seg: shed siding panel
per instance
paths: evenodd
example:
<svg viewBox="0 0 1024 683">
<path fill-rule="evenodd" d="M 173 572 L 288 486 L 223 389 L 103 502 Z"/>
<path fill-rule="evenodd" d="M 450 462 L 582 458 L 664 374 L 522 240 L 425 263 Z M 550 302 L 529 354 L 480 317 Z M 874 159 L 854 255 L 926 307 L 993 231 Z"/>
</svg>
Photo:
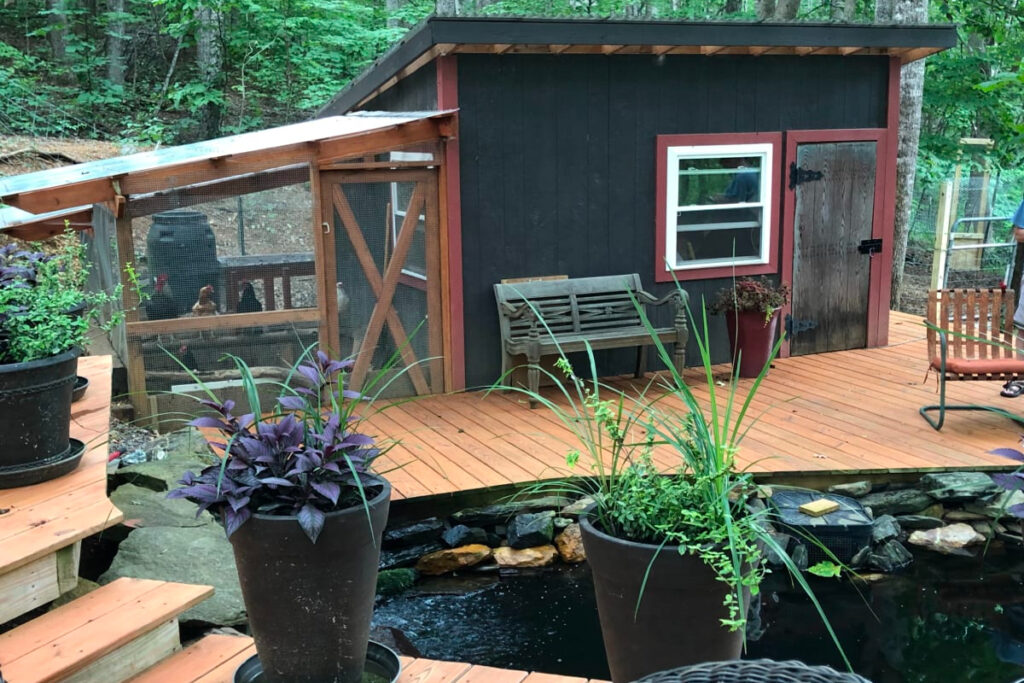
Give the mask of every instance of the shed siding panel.
<svg viewBox="0 0 1024 683">
<path fill-rule="evenodd" d="M 888 59 L 864 57 L 769 57 L 629 56 L 460 54 L 458 59 L 467 387 L 489 384 L 500 374 L 499 333 L 491 285 L 502 278 L 558 274 L 576 277 L 639 272 L 648 290 L 660 295 L 671 285 L 654 284 L 655 135 L 885 127 Z M 721 279 L 686 283 L 695 307 L 727 283 Z M 601 354 L 602 372 L 628 371 L 632 352 L 620 351 Z M 716 359 L 725 361 L 729 351 L 721 319 L 711 320 Z M 668 309 L 656 315 L 656 323 L 668 323 Z"/>
</svg>

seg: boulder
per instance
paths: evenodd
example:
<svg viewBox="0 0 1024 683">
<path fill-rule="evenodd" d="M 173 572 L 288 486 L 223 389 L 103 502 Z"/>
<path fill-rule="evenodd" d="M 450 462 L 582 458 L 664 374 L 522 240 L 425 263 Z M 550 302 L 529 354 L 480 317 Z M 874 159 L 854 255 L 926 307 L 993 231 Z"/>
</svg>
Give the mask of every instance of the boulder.
<svg viewBox="0 0 1024 683">
<path fill-rule="evenodd" d="M 386 548 L 401 548 L 435 542 L 441 537 L 444 531 L 444 523 L 439 518 L 429 518 L 417 522 L 385 530 L 382 545 Z"/>
<path fill-rule="evenodd" d="M 944 520 L 948 522 L 967 522 L 988 519 L 985 515 L 973 512 L 969 512 L 965 510 L 953 510 L 945 512 Z"/>
<path fill-rule="evenodd" d="M 380 571 L 377 576 L 376 591 L 377 595 L 384 597 L 391 596 L 400 593 L 409 588 L 414 584 L 417 578 L 417 572 L 413 569 L 401 568 Z"/>
<path fill-rule="evenodd" d="M 544 567 L 553 564 L 559 556 L 558 550 L 553 545 L 543 545 L 543 546 L 520 549 L 505 547 L 499 548 L 494 551 L 494 558 L 499 567 L 510 568 Z"/>
<path fill-rule="evenodd" d="M 487 532 L 483 529 L 478 527 L 468 527 L 464 525 L 457 525 L 443 532 L 442 538 L 447 547 L 452 548 L 474 544 L 489 545 Z"/>
<path fill-rule="evenodd" d="M 902 529 L 929 529 L 938 528 L 944 526 L 944 521 L 936 517 L 920 515 L 899 515 L 894 518 Z"/>
<path fill-rule="evenodd" d="M 185 471 L 190 470 L 196 473 L 215 461 L 215 458 L 198 430 L 190 427 L 157 437 L 142 448 L 151 460 L 133 465 L 127 465 L 116 470 L 111 479 L 112 488 L 117 488 L 125 484 L 133 484 L 159 492 L 177 488 L 180 480 Z"/>
<path fill-rule="evenodd" d="M 586 496 L 562 508 L 559 513 L 560 516 L 575 519 L 577 519 L 584 510 L 595 502 L 593 497 L 589 496 Z"/>
<path fill-rule="evenodd" d="M 913 556 L 902 544 L 895 540 L 889 540 L 868 555 L 866 564 L 871 568 L 881 572 L 890 573 L 904 569 L 913 562 Z"/>
<path fill-rule="evenodd" d="M 450 519 L 453 524 L 463 524 L 470 527 L 477 526 L 485 527 L 508 523 L 511 518 L 518 514 L 547 510 L 554 510 L 559 509 L 566 505 L 567 499 L 558 495 L 539 498 L 519 500 L 478 508 L 471 508 L 453 514 Z"/>
<path fill-rule="evenodd" d="M 518 514 L 508 527 L 507 539 L 510 547 L 517 549 L 522 549 L 540 546 L 548 544 L 552 541 L 554 533 L 554 512 L 550 511 L 546 512 Z"/>
<path fill-rule="evenodd" d="M 205 510 L 197 517 L 197 506 L 191 502 L 183 499 L 168 499 L 166 492 L 159 492 L 133 484 L 127 484 L 119 487 L 111 494 L 110 499 L 124 514 L 124 525 L 132 528 L 151 527 L 170 527 L 185 528 L 206 526 L 216 523 L 212 515 Z"/>
<path fill-rule="evenodd" d="M 934 529 L 914 531 L 909 537 L 908 542 L 915 545 L 944 554 L 960 554 L 966 547 L 986 542 L 985 538 L 969 525 L 964 523 L 956 523 L 951 525 Z"/>
<path fill-rule="evenodd" d="M 573 519 L 568 517 L 556 516 L 553 520 L 553 524 L 555 529 L 559 531 L 563 530 L 567 528 L 571 525 L 575 523 Z"/>
<path fill-rule="evenodd" d="M 382 550 L 379 562 L 379 569 L 384 570 L 415 565 L 419 558 L 444 548 L 442 544 L 438 542 L 434 542 L 426 544 L 390 550 L 386 549 Z"/>
<path fill-rule="evenodd" d="M 562 561 L 573 564 L 582 562 L 586 560 L 586 556 L 583 544 L 580 526 L 577 522 L 566 527 L 559 535 L 555 537 L 554 542 Z"/>
<path fill-rule="evenodd" d="M 424 555 L 416 564 L 416 570 L 425 575 L 434 576 L 443 574 L 479 564 L 492 557 L 492 551 L 487 545 L 475 544 L 449 549 L 444 549 Z"/>
<path fill-rule="evenodd" d="M 872 542 L 875 544 L 883 544 L 898 537 L 900 533 L 900 526 L 896 520 L 890 515 L 884 515 L 874 520 L 872 528 Z"/>
<path fill-rule="evenodd" d="M 215 592 L 212 597 L 200 603 L 183 614 L 180 620 L 232 626 L 245 624 L 246 615 L 231 547 L 222 528 L 215 524 L 192 528 L 160 527 L 147 527 L 133 530 L 121 544 L 110 568 L 100 577 L 99 582 L 104 585 L 122 577 L 140 577 L 175 582 L 214 586 Z"/>
<path fill-rule="evenodd" d="M 937 500 L 945 502 L 960 502 L 969 501 L 996 493 L 999 489 L 988 474 L 978 472 L 944 472 L 927 474 L 922 477 L 919 484 L 920 488 Z"/>
<path fill-rule="evenodd" d="M 863 505 L 871 508 L 873 513 L 876 518 L 883 515 L 914 514 L 930 506 L 933 502 L 932 498 L 925 493 L 917 489 L 904 489 L 871 493 L 861 498 L 859 502 Z"/>
<path fill-rule="evenodd" d="M 849 563 L 850 567 L 855 568 L 863 567 L 867 565 L 871 551 L 871 546 L 864 546 L 854 554 Z"/>
<path fill-rule="evenodd" d="M 865 480 L 853 482 L 837 484 L 829 487 L 828 492 L 844 495 L 855 498 L 860 498 L 868 494 L 872 491 L 872 485 L 870 481 Z"/>
<path fill-rule="evenodd" d="M 964 509 L 984 516 L 991 519 L 1013 518 L 1006 510 L 1013 505 L 1024 504 L 1024 491 L 1005 491 L 994 496 L 978 500 L 965 504 Z"/>
</svg>

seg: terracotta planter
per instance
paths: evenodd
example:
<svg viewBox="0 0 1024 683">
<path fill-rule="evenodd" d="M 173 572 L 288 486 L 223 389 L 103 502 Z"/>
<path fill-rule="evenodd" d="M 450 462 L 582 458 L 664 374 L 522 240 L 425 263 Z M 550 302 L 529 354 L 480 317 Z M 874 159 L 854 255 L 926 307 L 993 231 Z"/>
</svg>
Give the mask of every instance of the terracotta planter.
<svg viewBox="0 0 1024 683">
<path fill-rule="evenodd" d="M 730 341 L 734 366 L 739 357 L 738 376 L 745 378 L 757 377 L 769 359 L 775 343 L 779 317 L 779 313 L 777 309 L 767 321 L 763 312 L 751 311 L 728 311 L 724 313 Z"/>
<path fill-rule="evenodd" d="M 737 659 L 741 654 L 743 631 L 731 632 L 720 624 L 720 619 L 729 617 L 723 602 L 729 588 L 716 578 L 715 572 L 694 555 L 680 555 L 677 546 L 659 546 L 621 540 L 604 533 L 593 526 L 586 512 L 580 519 L 583 542 L 592 572 L 604 645 L 613 683 L 629 683 L 651 673 L 706 661 Z M 645 575 L 647 579 L 638 611 L 637 605 Z"/>
<path fill-rule="evenodd" d="M 364 669 L 373 606 L 382 534 L 387 520 L 391 488 L 385 479 L 364 476 L 364 486 L 380 486 L 380 492 L 369 500 L 370 523 L 362 505 L 327 514 L 324 527 L 315 545 L 307 538 L 294 516 L 254 515 L 231 536 L 243 597 L 263 674 L 261 683 L 360 683 Z"/>
</svg>

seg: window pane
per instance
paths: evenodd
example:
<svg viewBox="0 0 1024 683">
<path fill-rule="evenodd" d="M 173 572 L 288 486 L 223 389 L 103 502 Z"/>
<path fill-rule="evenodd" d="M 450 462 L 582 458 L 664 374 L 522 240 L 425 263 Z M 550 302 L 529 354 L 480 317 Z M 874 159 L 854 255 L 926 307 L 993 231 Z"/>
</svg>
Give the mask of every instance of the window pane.
<svg viewBox="0 0 1024 683">
<path fill-rule="evenodd" d="M 760 255 L 763 224 L 763 211 L 761 207 L 745 209 L 713 209 L 698 211 L 677 212 L 677 258 L 680 266 L 691 262 L 712 259 L 755 258 Z"/>
<path fill-rule="evenodd" d="M 752 157 L 720 157 L 686 158 L 678 159 L 678 206 L 707 205 L 761 201 L 761 182 L 760 177 L 763 160 L 759 155 Z"/>
</svg>

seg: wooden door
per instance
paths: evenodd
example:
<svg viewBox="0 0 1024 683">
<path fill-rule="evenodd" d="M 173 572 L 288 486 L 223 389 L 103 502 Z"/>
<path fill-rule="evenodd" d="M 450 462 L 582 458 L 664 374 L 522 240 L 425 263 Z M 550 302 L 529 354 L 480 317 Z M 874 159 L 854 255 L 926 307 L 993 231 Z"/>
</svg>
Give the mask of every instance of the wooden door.
<svg viewBox="0 0 1024 683">
<path fill-rule="evenodd" d="M 793 294 L 791 312 L 786 321 L 792 356 L 867 347 L 871 261 L 878 248 L 872 241 L 878 147 L 877 141 L 856 141 L 798 144 L 795 159 L 790 159 L 788 179 L 794 194 L 792 276 Z"/>
<path fill-rule="evenodd" d="M 387 171 L 334 171 L 321 173 L 323 216 L 331 244 L 325 249 L 333 258 L 328 289 L 337 299 L 337 326 L 330 335 L 343 355 L 354 355 L 355 361 L 350 380 L 353 389 L 375 393 L 367 384 L 390 361 L 395 367 L 376 387 L 390 381 L 387 395 L 424 395 L 444 391 L 443 325 L 438 186 L 435 169 Z"/>
</svg>

